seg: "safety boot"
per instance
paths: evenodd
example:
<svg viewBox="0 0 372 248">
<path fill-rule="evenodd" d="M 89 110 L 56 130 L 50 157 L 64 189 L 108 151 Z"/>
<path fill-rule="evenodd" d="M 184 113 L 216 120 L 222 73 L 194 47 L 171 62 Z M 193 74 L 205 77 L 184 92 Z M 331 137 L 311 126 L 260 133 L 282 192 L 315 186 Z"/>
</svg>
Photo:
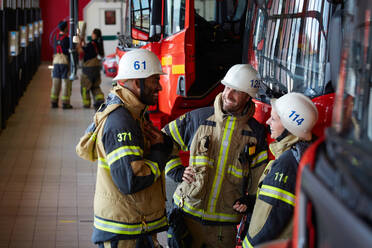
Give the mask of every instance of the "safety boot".
<svg viewBox="0 0 372 248">
<path fill-rule="evenodd" d="M 56 102 L 52 102 L 51 104 L 51 108 L 58 108 L 58 103 Z"/>
<path fill-rule="evenodd" d="M 71 109 L 74 107 L 70 104 L 63 103 L 62 108 L 65 109 Z"/>
</svg>

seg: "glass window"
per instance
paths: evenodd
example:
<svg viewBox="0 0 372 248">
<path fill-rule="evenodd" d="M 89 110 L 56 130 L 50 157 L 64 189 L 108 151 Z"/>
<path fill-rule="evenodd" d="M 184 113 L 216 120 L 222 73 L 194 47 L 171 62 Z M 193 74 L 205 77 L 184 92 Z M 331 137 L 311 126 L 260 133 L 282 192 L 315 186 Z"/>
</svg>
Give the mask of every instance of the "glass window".
<svg viewBox="0 0 372 248">
<path fill-rule="evenodd" d="M 372 7 L 364 2 L 360 2 L 352 4 L 353 11 L 360 10 L 354 13 L 346 23 L 350 23 L 345 30 L 346 40 L 343 42 L 346 48 L 344 51 L 344 55 L 347 59 L 341 63 L 341 70 L 339 84 L 339 88 L 343 94 L 342 99 L 336 99 L 334 115 L 334 125 L 337 131 L 341 132 L 346 137 L 359 142 L 372 142 L 372 32 L 371 27 L 372 17 Z"/>
<path fill-rule="evenodd" d="M 195 12 L 200 16 L 204 18 L 205 20 L 210 21 L 216 21 L 216 1 L 214 0 L 207 0 L 203 1 L 199 0 L 195 0 L 194 4 Z"/>
<path fill-rule="evenodd" d="M 309 1 L 307 6 L 304 10 L 303 1 L 288 1 L 274 0 L 260 6 L 256 23 L 256 29 L 253 40 L 253 47 L 256 60 L 258 64 L 258 69 L 263 79 L 269 87 L 275 91 L 282 93 L 295 91 L 304 93 L 312 98 L 323 94 L 326 84 L 325 80 L 327 57 L 326 53 L 327 43 L 326 37 L 329 19 L 330 5 L 327 0 L 315 0 Z"/>
<path fill-rule="evenodd" d="M 148 0 L 140 0 L 142 1 L 137 0 L 133 0 L 132 3 L 133 8 L 132 11 L 132 23 L 133 27 L 142 31 L 146 33 L 148 33 L 150 29 L 150 1 Z"/>
<path fill-rule="evenodd" d="M 169 36 L 180 31 L 184 29 L 185 23 L 185 0 L 166 0 L 165 22 L 165 37 Z"/>
</svg>

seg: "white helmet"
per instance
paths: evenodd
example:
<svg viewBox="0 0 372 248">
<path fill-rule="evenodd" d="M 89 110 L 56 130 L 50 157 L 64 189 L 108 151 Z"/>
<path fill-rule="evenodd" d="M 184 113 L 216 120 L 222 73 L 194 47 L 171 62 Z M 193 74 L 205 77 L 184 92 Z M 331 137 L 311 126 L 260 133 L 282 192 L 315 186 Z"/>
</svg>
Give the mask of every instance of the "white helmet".
<svg viewBox="0 0 372 248">
<path fill-rule="evenodd" d="M 311 131 L 317 121 L 318 117 L 318 111 L 315 105 L 309 98 L 302 94 L 292 92 L 294 93 L 288 93 L 277 99 L 272 99 L 271 102 L 272 107 L 276 112 L 278 114 L 283 125 L 288 131 L 296 136 L 306 140 L 311 140 Z"/>
<path fill-rule="evenodd" d="M 157 56 L 152 52 L 148 50 L 144 49 L 138 49 L 126 52 L 121 58 L 119 62 L 118 73 L 116 77 L 112 80 L 135 79 L 146 78 L 156 74 L 162 75 L 167 74 L 162 71 L 161 64 Z"/>
<path fill-rule="evenodd" d="M 248 93 L 252 98 L 255 98 L 257 93 L 260 86 L 261 81 L 260 77 L 258 73 L 251 65 L 247 64 L 236 64 L 229 69 L 225 76 L 221 81 L 222 84 L 236 90 Z"/>
</svg>

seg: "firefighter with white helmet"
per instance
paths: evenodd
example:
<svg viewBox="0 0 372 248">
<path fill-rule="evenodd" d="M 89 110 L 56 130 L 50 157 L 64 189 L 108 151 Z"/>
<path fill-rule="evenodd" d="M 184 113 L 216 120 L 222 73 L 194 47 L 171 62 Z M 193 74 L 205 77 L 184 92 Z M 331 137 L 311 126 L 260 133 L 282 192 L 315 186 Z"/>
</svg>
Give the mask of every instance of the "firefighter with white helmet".
<svg viewBox="0 0 372 248">
<path fill-rule="evenodd" d="M 187 247 L 231 247 L 235 246 L 236 227 L 242 216 L 239 202 L 245 202 L 243 198 L 247 193 L 253 200 L 256 193 L 258 181 L 267 162 L 267 148 L 265 128 L 253 118 L 256 106 L 252 100 L 258 91 L 260 84 L 260 79 L 257 71 L 247 64 L 239 64 L 231 67 L 221 82 L 225 87 L 224 91 L 217 96 L 214 102 L 214 106 L 193 110 L 166 125 L 163 130 L 170 136 L 180 149 L 190 152 L 189 166 L 185 168 L 182 164 L 179 156 L 175 154 L 168 162 L 165 170 L 167 175 L 177 182 L 180 182 L 174 194 L 173 198 L 175 205 L 179 206 L 184 215 L 184 221 L 192 237 L 192 243 Z M 171 238 L 167 240 L 173 245 L 176 241 Z M 187 244 L 187 239 L 182 241 Z"/>
<path fill-rule="evenodd" d="M 243 247 L 251 247 L 270 240 L 290 238 L 292 234 L 292 221 L 295 202 L 295 193 L 296 177 L 298 164 L 302 155 L 313 139 L 312 130 L 318 119 L 318 112 L 316 107 L 310 99 L 301 93 L 289 93 L 277 99 L 272 99 L 271 104 L 272 105 L 271 116 L 266 123 L 270 126 L 271 134 L 271 138 L 276 140 L 270 144 L 270 149 L 275 157 L 267 166 L 259 182 L 259 187 L 256 201 L 251 218 L 248 220 L 249 226 L 247 234 L 243 242 Z"/>
<path fill-rule="evenodd" d="M 115 79 L 121 82 L 111 90 L 105 104 L 101 105 L 95 116 L 96 127 L 98 131 L 95 148 L 98 156 L 97 178 L 94 205 L 94 228 L 92 241 L 100 247 L 160 247 L 156 237 L 156 233 L 167 230 L 167 221 L 165 213 L 165 196 L 163 188 L 164 184 L 162 173 L 173 145 L 171 139 L 153 126 L 145 115 L 147 105 L 151 105 L 156 103 L 161 86 L 159 82 L 160 76 L 164 74 L 161 68 L 158 58 L 150 51 L 140 49 L 127 52 L 120 60 L 118 74 Z M 144 246 L 144 243 L 150 244 L 154 246 Z"/>
<path fill-rule="evenodd" d="M 244 92 L 248 94 L 253 98 L 255 98 L 259 88 L 260 84 L 260 78 L 257 71 L 249 64 L 237 64 L 230 68 L 230 69 L 225 76 L 221 81 L 221 83 L 228 87 L 238 91 Z"/>
</svg>

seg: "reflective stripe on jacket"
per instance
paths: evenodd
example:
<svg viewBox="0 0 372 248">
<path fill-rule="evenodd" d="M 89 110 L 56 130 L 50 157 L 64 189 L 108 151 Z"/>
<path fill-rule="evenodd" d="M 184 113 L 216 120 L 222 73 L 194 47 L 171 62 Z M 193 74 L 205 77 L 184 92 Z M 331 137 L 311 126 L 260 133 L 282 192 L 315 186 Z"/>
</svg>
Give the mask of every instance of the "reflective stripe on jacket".
<svg viewBox="0 0 372 248">
<path fill-rule="evenodd" d="M 111 112 L 106 118 L 102 129 L 98 131 L 97 142 L 98 163 L 96 189 L 94 203 L 94 225 L 93 242 L 100 242 L 113 239 L 130 239 L 145 233 L 159 232 L 167 229 L 167 222 L 165 214 L 164 176 L 162 172 L 168 156 L 166 151 L 162 147 L 150 149 L 150 144 L 142 134 L 145 120 L 144 113 L 146 106 L 139 101 L 136 96 L 127 89 L 117 86 L 111 92 L 107 100 L 108 104 L 112 99 L 119 99 L 126 107 L 120 107 Z M 99 110 L 96 115 L 104 112 L 105 104 Z"/>
<path fill-rule="evenodd" d="M 283 239 L 290 238 L 292 234 L 293 213 L 295 204 L 295 190 L 297 169 L 300 157 L 309 144 L 307 141 L 300 141 L 299 138 L 289 133 L 287 136 L 270 144 L 270 149 L 276 159 L 270 162 L 264 171 L 260 180 L 257 197 L 252 216 L 250 220 L 248 232 L 243 242 L 243 248 L 252 247 L 258 244 L 276 239 Z"/>
<path fill-rule="evenodd" d="M 252 177 L 252 187 L 250 187 L 249 194 L 256 194 L 258 180 L 268 160 L 265 128 L 253 118 L 255 108 L 254 103 L 250 102 L 245 114 L 241 116 L 235 116 L 224 114 L 222 110 L 220 93 L 216 99 L 213 107 L 202 108 L 189 112 L 168 124 L 163 130 L 177 143 L 182 150 L 190 150 L 189 166 L 193 167 L 196 177 L 196 181 L 190 184 L 183 182 L 177 187 L 173 197 L 174 203 L 182 207 L 184 212 L 205 223 L 239 223 L 241 215 L 232 209 L 233 203 L 243 195 L 243 182 L 246 178 L 250 169 Z M 167 162 L 166 173 L 177 181 L 182 181 L 183 166 L 178 156 Z"/>
</svg>

